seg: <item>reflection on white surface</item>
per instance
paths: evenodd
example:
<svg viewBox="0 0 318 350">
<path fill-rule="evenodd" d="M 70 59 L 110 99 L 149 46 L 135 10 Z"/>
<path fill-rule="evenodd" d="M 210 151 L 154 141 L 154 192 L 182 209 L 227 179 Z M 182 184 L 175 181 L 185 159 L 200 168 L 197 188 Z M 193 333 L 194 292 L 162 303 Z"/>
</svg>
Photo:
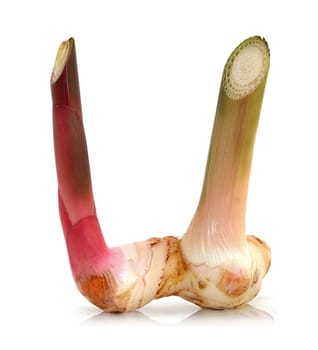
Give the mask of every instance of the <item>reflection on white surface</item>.
<svg viewBox="0 0 318 350">
<path fill-rule="evenodd" d="M 193 325 L 233 325 L 237 326 L 250 324 L 255 325 L 273 324 L 274 318 L 271 314 L 250 305 L 243 306 L 245 307 L 232 310 L 215 310 L 201 309 L 183 322 L 184 324 Z"/>
<path fill-rule="evenodd" d="M 184 302 L 168 301 L 166 298 L 165 302 L 160 301 L 155 301 L 138 311 L 130 312 L 121 314 L 117 314 L 101 312 L 84 320 L 81 325 L 119 326 L 132 325 L 136 326 L 140 325 L 144 326 L 169 325 L 189 325 L 193 326 L 198 325 L 221 326 L 225 325 L 229 326 L 252 325 L 274 325 L 274 315 L 269 312 L 251 305 L 247 305 L 233 310 L 218 310 L 202 309 L 189 303 Z"/>
</svg>

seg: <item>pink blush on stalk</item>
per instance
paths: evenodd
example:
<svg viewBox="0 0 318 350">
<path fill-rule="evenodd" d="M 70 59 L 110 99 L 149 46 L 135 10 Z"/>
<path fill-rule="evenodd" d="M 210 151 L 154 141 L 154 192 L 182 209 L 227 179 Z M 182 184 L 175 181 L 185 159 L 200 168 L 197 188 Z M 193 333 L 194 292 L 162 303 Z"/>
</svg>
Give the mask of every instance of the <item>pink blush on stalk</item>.
<svg viewBox="0 0 318 350">
<path fill-rule="evenodd" d="M 68 253 L 72 272 L 75 280 L 93 275 L 102 275 L 107 270 L 111 269 L 113 273 L 117 271 L 120 272 L 124 266 L 124 254 L 120 248 L 108 248 L 105 242 L 96 216 L 90 216 L 82 219 L 71 228 L 65 236 Z"/>
</svg>

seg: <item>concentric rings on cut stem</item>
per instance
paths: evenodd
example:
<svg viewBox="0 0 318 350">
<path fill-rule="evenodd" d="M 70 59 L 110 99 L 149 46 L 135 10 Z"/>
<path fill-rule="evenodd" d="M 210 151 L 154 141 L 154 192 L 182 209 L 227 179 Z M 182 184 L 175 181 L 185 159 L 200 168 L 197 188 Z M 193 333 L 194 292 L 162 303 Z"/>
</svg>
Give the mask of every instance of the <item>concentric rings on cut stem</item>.
<svg viewBox="0 0 318 350">
<path fill-rule="evenodd" d="M 55 61 L 52 73 L 51 79 L 52 83 L 56 82 L 57 80 L 60 76 L 63 70 L 70 53 L 70 46 L 73 45 L 74 40 L 75 39 L 71 38 L 70 39 L 62 42 L 59 47 L 58 50 Z"/>
<path fill-rule="evenodd" d="M 225 92 L 229 98 L 237 100 L 242 98 L 252 93 L 256 89 L 266 76 L 269 68 L 269 51 L 268 46 L 265 40 L 257 36 L 255 36 L 246 40 L 235 49 L 229 58 L 224 69 L 223 82 Z"/>
</svg>

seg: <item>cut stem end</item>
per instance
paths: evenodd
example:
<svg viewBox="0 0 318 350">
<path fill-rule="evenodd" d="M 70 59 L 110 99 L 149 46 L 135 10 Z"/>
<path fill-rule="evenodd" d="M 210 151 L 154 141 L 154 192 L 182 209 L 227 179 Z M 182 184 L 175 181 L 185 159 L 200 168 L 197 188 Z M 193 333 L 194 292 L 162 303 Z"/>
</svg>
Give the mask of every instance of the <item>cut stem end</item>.
<svg viewBox="0 0 318 350">
<path fill-rule="evenodd" d="M 74 44 L 74 40 L 75 39 L 71 38 L 67 40 L 62 42 L 59 47 L 57 53 L 53 69 L 51 78 L 51 82 L 52 84 L 56 82 L 58 80 L 62 73 L 67 61 L 71 51 Z"/>
<path fill-rule="evenodd" d="M 248 39 L 241 43 L 233 52 L 229 58 L 225 66 L 223 78 L 224 89 L 228 97 L 232 99 L 240 99 L 252 93 L 260 84 L 266 76 L 268 71 L 270 58 L 268 46 L 266 41 L 258 36 L 256 36 Z"/>
</svg>

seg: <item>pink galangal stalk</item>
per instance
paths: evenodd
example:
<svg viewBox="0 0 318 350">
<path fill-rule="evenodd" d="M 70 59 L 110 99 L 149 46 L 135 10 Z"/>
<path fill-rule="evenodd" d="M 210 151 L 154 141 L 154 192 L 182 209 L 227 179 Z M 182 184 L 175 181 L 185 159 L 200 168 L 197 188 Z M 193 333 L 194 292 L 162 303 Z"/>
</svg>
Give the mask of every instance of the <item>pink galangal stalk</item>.
<svg viewBox="0 0 318 350">
<path fill-rule="evenodd" d="M 235 49 L 227 61 L 223 74 L 201 197 L 196 211 L 188 229 L 181 239 L 171 236 L 150 239 L 114 248 L 108 247 L 104 240 L 95 209 L 86 141 L 83 123 L 74 39 L 70 39 L 60 44 L 51 78 L 53 109 L 54 141 L 58 186 L 59 210 L 73 276 L 80 292 L 94 304 L 103 310 L 113 312 L 122 312 L 137 309 L 157 298 L 172 295 L 176 295 L 203 307 L 218 309 L 233 308 L 249 302 L 259 292 L 262 281 L 270 266 L 270 250 L 263 241 L 253 236 L 245 236 L 245 218 L 248 184 L 255 138 L 269 65 L 269 50 L 265 40 L 256 36 L 246 40 Z"/>
</svg>

